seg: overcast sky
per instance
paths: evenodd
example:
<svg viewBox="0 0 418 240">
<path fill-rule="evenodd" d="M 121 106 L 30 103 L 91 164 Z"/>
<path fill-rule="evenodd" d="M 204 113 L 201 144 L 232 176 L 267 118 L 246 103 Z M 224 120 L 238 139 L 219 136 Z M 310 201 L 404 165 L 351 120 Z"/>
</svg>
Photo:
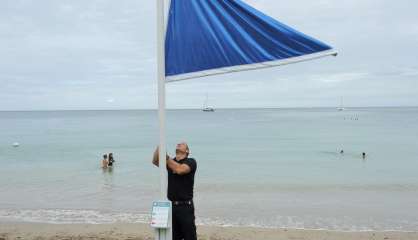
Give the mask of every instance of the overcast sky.
<svg viewBox="0 0 418 240">
<path fill-rule="evenodd" d="M 337 106 L 343 96 L 345 106 L 418 106 L 418 2 L 411 0 L 315 0 L 244 0 L 249 4 L 288 25 L 332 46 L 339 51 L 339 56 L 274 68 L 223 75 L 167 84 L 167 105 L 171 108 L 201 108 L 208 91 L 210 105 L 216 108 L 227 107 L 304 107 Z M 0 110 L 65 109 L 116 109 L 153 108 L 157 107 L 156 74 L 155 2 L 148 0 L 2 0 L 0 4 Z"/>
</svg>

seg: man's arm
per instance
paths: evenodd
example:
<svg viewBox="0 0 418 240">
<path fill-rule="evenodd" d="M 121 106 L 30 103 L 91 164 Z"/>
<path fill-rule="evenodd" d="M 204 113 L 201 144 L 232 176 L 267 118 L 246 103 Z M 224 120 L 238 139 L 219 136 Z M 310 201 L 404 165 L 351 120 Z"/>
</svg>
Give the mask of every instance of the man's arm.
<svg viewBox="0 0 418 240">
<path fill-rule="evenodd" d="M 159 147 L 157 147 L 155 151 L 154 151 L 152 163 L 156 166 L 159 167 Z M 171 159 L 167 153 L 166 158 L 167 163 L 169 159 Z"/>
<path fill-rule="evenodd" d="M 157 147 L 155 151 L 154 151 L 152 163 L 156 166 L 158 167 L 159 165 L 159 148 Z"/>
<path fill-rule="evenodd" d="M 167 165 L 175 174 L 182 175 L 189 173 L 191 170 L 191 168 L 186 164 L 180 164 L 175 161 L 171 158 L 168 158 L 167 161 Z"/>
<path fill-rule="evenodd" d="M 189 173 L 191 171 L 190 167 L 186 164 L 180 164 L 175 161 L 167 155 L 166 154 L 166 159 L 168 168 L 170 168 L 173 172 L 177 174 L 182 175 Z M 157 147 L 155 151 L 154 151 L 152 163 L 156 166 L 159 167 L 159 148 Z"/>
</svg>

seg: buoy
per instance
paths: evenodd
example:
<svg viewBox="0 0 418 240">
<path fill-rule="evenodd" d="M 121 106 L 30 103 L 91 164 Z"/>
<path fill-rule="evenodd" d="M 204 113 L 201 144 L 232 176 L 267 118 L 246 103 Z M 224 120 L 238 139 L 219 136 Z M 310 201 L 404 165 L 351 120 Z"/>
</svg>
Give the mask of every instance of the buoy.
<svg viewBox="0 0 418 240">
<path fill-rule="evenodd" d="M 19 143 L 17 142 L 15 142 L 11 145 L 14 147 L 19 147 Z"/>
</svg>

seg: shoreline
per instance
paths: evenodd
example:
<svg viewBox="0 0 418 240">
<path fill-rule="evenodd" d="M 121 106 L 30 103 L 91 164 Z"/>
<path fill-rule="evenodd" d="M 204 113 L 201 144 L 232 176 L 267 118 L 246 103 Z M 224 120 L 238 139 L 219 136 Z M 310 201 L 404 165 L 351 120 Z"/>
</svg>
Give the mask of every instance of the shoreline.
<svg viewBox="0 0 418 240">
<path fill-rule="evenodd" d="M 77 239 L 83 240 L 88 239 L 112 240 L 133 239 L 139 240 L 154 239 L 154 234 L 153 230 L 148 224 L 138 223 L 89 224 L 60 224 L 13 222 L 0 222 L 0 240 L 19 239 L 56 239 L 60 240 Z M 242 227 L 205 226 L 197 225 L 198 239 L 205 240 L 227 240 L 231 239 L 238 240 L 262 239 L 265 240 L 282 239 L 315 240 L 371 240 L 380 239 L 385 240 L 398 239 L 407 240 L 418 239 L 418 232 L 388 231 L 365 231 L 351 232 L 328 230 L 309 230 L 299 229 Z"/>
</svg>

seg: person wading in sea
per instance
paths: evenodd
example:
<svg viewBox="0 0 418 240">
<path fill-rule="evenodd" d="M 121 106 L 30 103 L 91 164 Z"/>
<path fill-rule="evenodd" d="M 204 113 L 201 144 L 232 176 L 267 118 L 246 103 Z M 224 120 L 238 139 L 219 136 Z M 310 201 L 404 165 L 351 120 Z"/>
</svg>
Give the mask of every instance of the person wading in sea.
<svg viewBox="0 0 418 240">
<path fill-rule="evenodd" d="M 196 240 L 197 238 L 196 232 L 193 196 L 194 178 L 197 167 L 195 159 L 188 157 L 190 152 L 187 143 L 183 142 L 176 145 L 176 155 L 174 159 L 167 155 L 168 186 L 167 193 L 167 197 L 172 203 L 173 208 L 172 211 L 172 218 L 173 224 L 172 228 L 173 232 L 173 240 Z M 153 156 L 153 164 L 159 167 L 159 150 L 157 146 Z"/>
<path fill-rule="evenodd" d="M 108 158 L 107 154 L 105 154 L 103 155 L 102 164 L 102 168 L 104 169 L 108 167 Z"/>
<path fill-rule="evenodd" d="M 113 153 L 109 153 L 108 156 L 108 167 L 112 167 L 115 161 L 113 157 Z"/>
</svg>

